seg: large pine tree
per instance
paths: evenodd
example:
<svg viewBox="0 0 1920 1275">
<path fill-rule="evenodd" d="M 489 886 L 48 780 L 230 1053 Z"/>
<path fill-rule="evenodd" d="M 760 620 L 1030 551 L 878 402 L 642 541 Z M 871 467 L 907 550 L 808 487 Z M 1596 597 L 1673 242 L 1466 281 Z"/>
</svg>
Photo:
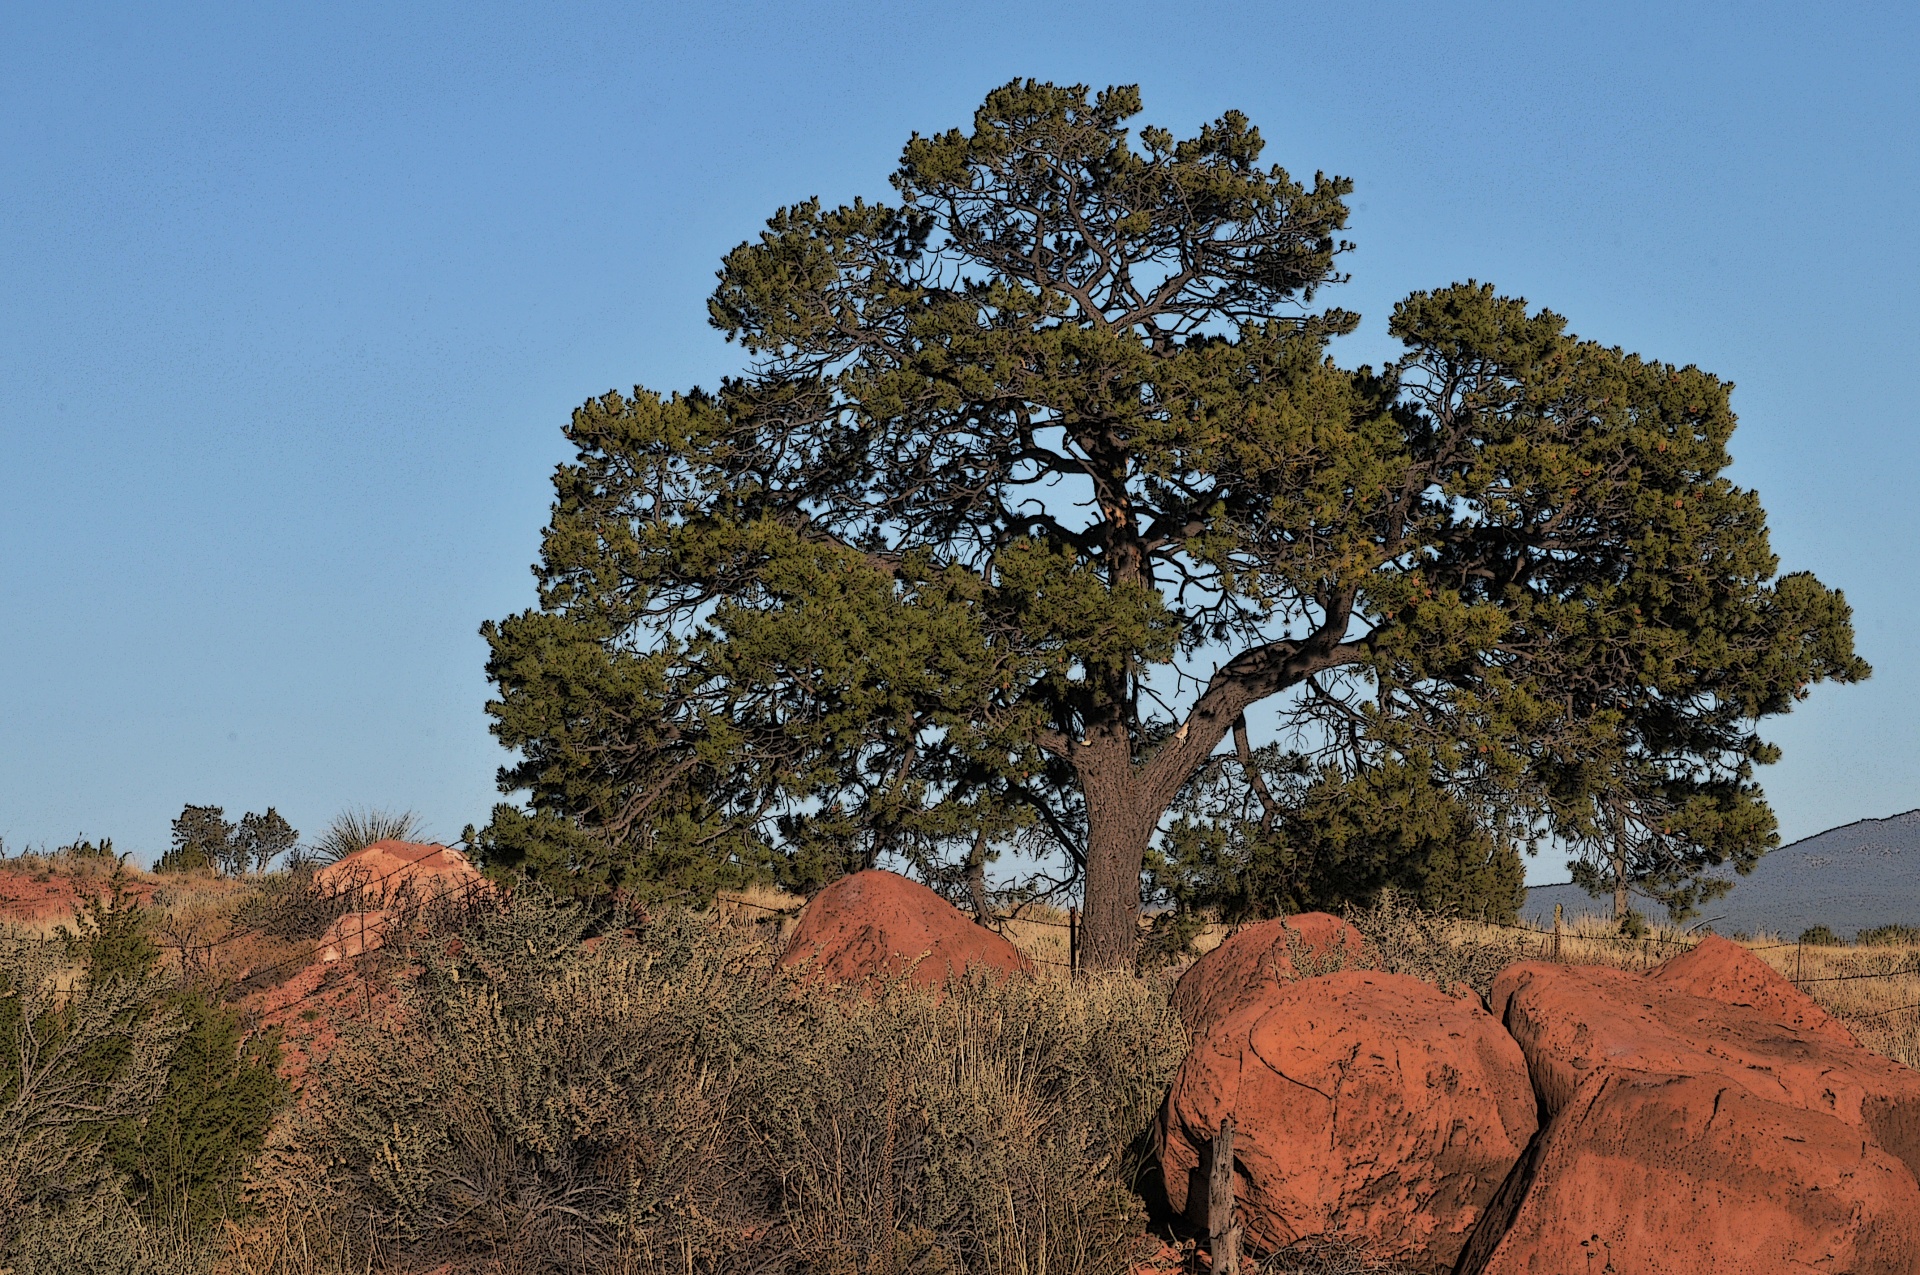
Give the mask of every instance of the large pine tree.
<svg viewBox="0 0 1920 1275">
<path fill-rule="evenodd" d="M 1751 767 L 1776 755 L 1754 729 L 1817 680 L 1863 678 L 1844 599 L 1807 574 L 1779 576 L 1758 498 L 1722 477 L 1733 420 L 1725 382 L 1569 336 L 1561 319 L 1472 283 L 1408 297 L 1391 319 L 1406 356 L 1383 370 L 1340 368 L 1327 350 L 1357 317 L 1312 305 L 1335 275 L 1349 183 L 1262 167 L 1259 132 L 1233 113 L 1182 141 L 1155 127 L 1129 132 L 1139 93 L 1015 82 L 990 94 L 971 127 L 908 142 L 889 202 L 791 206 L 725 259 L 710 317 L 752 360 L 714 393 L 605 395 L 576 411 L 539 568 L 540 607 L 488 626 L 496 734 L 520 755 L 502 787 L 530 792 L 535 814 L 496 822 L 492 852 L 562 879 L 615 885 L 667 880 L 695 886 L 772 866 L 805 883 L 897 853 L 928 866 L 1018 838 L 1056 851 L 1082 884 L 1089 963 L 1118 966 L 1133 950 L 1145 851 L 1196 774 L 1253 766 L 1245 713 L 1267 700 L 1292 738 L 1342 774 L 1417 770 L 1503 835 L 1552 835 L 1579 846 L 1635 845 L 1642 874 L 1682 883 L 1711 862 L 1751 862 L 1775 836 Z"/>
</svg>

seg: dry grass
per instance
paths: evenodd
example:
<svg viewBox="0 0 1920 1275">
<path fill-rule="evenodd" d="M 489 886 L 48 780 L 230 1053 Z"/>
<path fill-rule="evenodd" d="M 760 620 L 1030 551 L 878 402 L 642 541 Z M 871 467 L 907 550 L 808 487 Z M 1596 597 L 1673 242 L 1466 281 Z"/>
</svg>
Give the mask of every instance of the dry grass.
<svg viewBox="0 0 1920 1275">
<path fill-rule="evenodd" d="M 1151 1151 L 1142 1138 L 1186 1043 L 1166 1004 L 1172 974 L 1069 979 L 1066 914 L 1031 904 L 997 926 L 1039 964 L 1040 979 L 965 983 L 942 998 L 900 983 L 874 999 L 793 984 L 776 962 L 803 899 L 762 888 L 724 894 L 701 916 L 667 910 L 583 947 L 580 916 L 522 899 L 504 914 L 466 915 L 460 936 L 374 957 L 366 978 L 402 981 L 396 1011 L 352 1029 L 254 1172 L 255 1213 L 209 1249 L 128 1268 L 253 1275 L 361 1275 L 765 1272 L 769 1275 L 946 1275 L 1129 1270 L 1141 1256 L 1145 1221 L 1135 1172 Z M 1920 947 L 1812 947 L 1760 938 L 1747 945 L 1851 1026 L 1867 1046 L 1910 1065 L 1920 1063 Z M 170 963 L 224 977 L 300 941 L 271 931 L 318 924 L 284 883 L 167 878 L 153 904 Z M 1495 971 L 1518 959 L 1552 959 L 1552 933 L 1423 917 L 1391 905 L 1351 915 L 1369 941 L 1363 963 L 1486 992 Z M 1667 930 L 1633 941 L 1586 922 L 1561 935 L 1560 960 L 1644 969 L 1698 940 Z M 1246 1268 L 1270 1275 L 1387 1272 L 1356 1249 L 1335 1245 L 1269 1257 Z M 129 1236 L 127 1249 L 155 1252 L 165 1236 Z M 1196 946 L 1214 947 L 1228 931 L 1215 926 Z"/>
<path fill-rule="evenodd" d="M 1515 961 L 1538 959 L 1646 970 L 1698 943 L 1702 936 L 1679 927 L 1653 926 L 1644 938 L 1625 938 L 1605 919 L 1584 915 L 1567 922 L 1556 948 L 1551 929 L 1423 918 L 1388 901 L 1381 907 L 1352 913 L 1375 949 L 1369 963 L 1446 981 L 1437 959 L 1484 994 L 1494 972 Z M 1805 945 L 1762 933 L 1740 941 L 1848 1025 L 1867 1048 L 1920 1069 L 1920 945 L 1848 946 Z M 995 927 L 1036 963 L 1044 977 L 1064 977 L 1071 963 L 1066 911 L 1040 904 L 1028 904 L 998 921 Z M 805 898 L 766 887 L 720 895 L 713 914 L 733 923 L 753 927 L 777 942 L 789 933 Z M 1219 924 L 1206 926 L 1191 943 L 1196 957 L 1218 946 L 1235 928 Z"/>
<path fill-rule="evenodd" d="M 786 1272 L 815 1275 L 1121 1270 L 1140 1241 L 1146 1218 L 1129 1185 L 1147 1125 L 1186 1046 L 1160 978 L 968 980 L 938 994 L 898 981 L 873 998 L 799 983 L 779 968 L 773 928 L 740 917 L 737 897 L 704 918 L 667 911 L 583 948 L 578 915 L 520 899 L 498 914 L 471 918 L 457 945 L 426 944 L 400 1014 L 350 1030 L 256 1173 L 261 1220 L 232 1242 L 236 1271 L 418 1270 L 449 1262 L 459 1271 Z"/>
</svg>

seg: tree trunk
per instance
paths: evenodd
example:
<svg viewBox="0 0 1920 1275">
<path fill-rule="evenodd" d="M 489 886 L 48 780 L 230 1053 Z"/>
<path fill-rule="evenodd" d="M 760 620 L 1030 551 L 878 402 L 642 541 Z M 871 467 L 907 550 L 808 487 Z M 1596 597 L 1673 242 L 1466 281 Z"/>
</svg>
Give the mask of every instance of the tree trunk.
<svg viewBox="0 0 1920 1275">
<path fill-rule="evenodd" d="M 985 880 L 985 868 L 987 839 L 984 828 L 978 832 L 966 865 L 966 881 L 977 924 L 988 926 L 992 918 Z"/>
<path fill-rule="evenodd" d="M 1624 922 L 1629 909 L 1626 861 L 1624 855 L 1616 855 L 1612 862 L 1614 882 L 1613 917 L 1616 924 Z"/>
<path fill-rule="evenodd" d="M 1137 796 L 1132 787 L 1130 760 L 1121 752 L 1119 764 L 1081 770 L 1087 808 L 1088 832 L 1082 934 L 1082 964 L 1093 971 L 1131 969 L 1138 939 L 1141 879 L 1145 854 L 1156 820 L 1136 810 Z"/>
</svg>

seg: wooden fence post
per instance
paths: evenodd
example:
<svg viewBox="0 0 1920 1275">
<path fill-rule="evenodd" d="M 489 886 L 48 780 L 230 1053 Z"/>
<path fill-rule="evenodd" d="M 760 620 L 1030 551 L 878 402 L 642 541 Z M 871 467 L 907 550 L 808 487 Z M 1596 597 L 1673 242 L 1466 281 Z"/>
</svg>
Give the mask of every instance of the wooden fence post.
<svg viewBox="0 0 1920 1275">
<path fill-rule="evenodd" d="M 1071 974 L 1077 974 L 1079 959 L 1080 940 L 1079 931 L 1080 909 L 1076 906 L 1070 906 L 1068 912 L 1069 944 L 1069 968 Z"/>
<path fill-rule="evenodd" d="M 1233 1170 L 1234 1129 L 1232 1115 L 1224 1118 L 1212 1142 L 1208 1176 L 1207 1223 L 1212 1275 L 1238 1275 L 1241 1229 L 1235 1217 L 1235 1190 Z"/>
<path fill-rule="evenodd" d="M 1556 962 L 1561 961 L 1561 948 L 1563 928 L 1563 904 L 1556 902 L 1554 912 L 1554 925 L 1552 949 L 1552 959 Z"/>
</svg>

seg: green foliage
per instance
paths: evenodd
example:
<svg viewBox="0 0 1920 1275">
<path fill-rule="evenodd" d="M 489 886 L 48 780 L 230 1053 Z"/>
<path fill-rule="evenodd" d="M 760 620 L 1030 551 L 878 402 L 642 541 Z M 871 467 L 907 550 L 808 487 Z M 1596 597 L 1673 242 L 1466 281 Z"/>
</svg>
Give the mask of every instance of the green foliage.
<svg viewBox="0 0 1920 1275">
<path fill-rule="evenodd" d="M 172 824 L 171 843 L 154 867 L 159 872 L 217 871 L 232 877 L 251 871 L 262 872 L 277 858 L 295 847 L 299 834 L 270 806 L 264 814 L 246 813 L 237 826 L 225 819 L 222 807 L 187 805 Z"/>
<path fill-rule="evenodd" d="M 1427 911 L 1511 924 L 1524 900 L 1524 870 L 1517 848 L 1494 838 L 1472 810 L 1426 768 L 1392 760 L 1349 777 L 1330 767 L 1308 775 L 1302 757 L 1276 758 L 1270 753 L 1252 762 L 1269 768 L 1262 781 L 1272 806 L 1271 818 L 1256 818 L 1244 807 L 1243 790 L 1215 769 L 1200 776 L 1178 804 L 1162 850 L 1150 859 L 1149 888 L 1185 912 L 1209 912 L 1231 921 L 1373 904 L 1386 890 Z"/>
<path fill-rule="evenodd" d="M 942 998 L 900 982 L 872 997 L 796 985 L 757 935 L 668 908 L 633 930 L 582 949 L 583 911 L 535 901 L 523 892 L 501 913 L 482 916 L 429 959 L 397 1028 L 353 1030 L 314 1080 L 310 1099 L 279 1152 L 307 1205 L 325 1209 L 333 1232 L 410 1270 L 449 1261 L 458 1269 L 799 1272 L 1121 1270 L 1145 1222 L 1127 1188 L 1136 1136 L 1148 1125 L 1186 1045 L 1161 980 L 967 981 Z"/>
<path fill-rule="evenodd" d="M 1856 935 L 1855 942 L 1861 946 L 1907 946 L 1920 945 L 1920 927 L 1902 924 L 1892 923 L 1860 930 Z"/>
<path fill-rule="evenodd" d="M 166 1084 L 142 1118 L 117 1126 L 108 1141 L 108 1154 L 148 1216 L 191 1233 L 204 1234 L 221 1218 L 239 1213 L 241 1180 L 262 1147 L 273 1118 L 286 1099 L 286 1086 L 274 1069 L 278 1059 L 277 1034 L 250 1035 L 242 1030 L 239 1010 L 215 1002 L 197 988 L 171 998 L 169 1008 L 184 1028 L 167 1059 Z"/>
<path fill-rule="evenodd" d="M 494 734 L 519 756 L 500 783 L 589 840 L 519 823 L 492 835 L 506 857 L 549 855 L 574 882 L 760 871 L 806 883 L 889 856 L 927 866 L 961 858 L 982 834 L 1085 875 L 1090 942 L 1108 965 L 1133 941 L 1140 866 L 1169 809 L 1254 705 L 1267 700 L 1335 796 L 1299 815 L 1256 893 L 1362 893 L 1392 880 L 1476 904 L 1505 890 L 1512 864 L 1486 849 L 1550 837 L 1573 847 L 1592 886 L 1621 877 L 1682 913 L 1712 893 L 1707 866 L 1748 868 L 1777 838 L 1753 769 L 1778 757 L 1757 729 L 1823 680 L 1863 679 L 1845 599 L 1807 574 L 1780 574 L 1757 496 L 1725 478 L 1734 417 L 1725 381 L 1567 334 L 1561 317 L 1472 282 L 1408 296 L 1388 324 L 1405 353 L 1387 368 L 1342 369 L 1329 355 L 1358 317 L 1310 305 L 1335 273 L 1350 184 L 1261 165 L 1261 134 L 1235 112 L 1178 141 L 1163 128 L 1130 129 L 1139 93 L 1016 81 L 990 93 L 970 128 L 910 140 L 893 179 L 895 202 L 789 206 L 725 259 L 709 316 L 754 361 L 715 392 L 606 394 L 574 412 L 541 553 L 539 608 L 486 625 Z M 1346 790 L 1415 760 L 1473 816 L 1468 858 L 1444 864 L 1432 831 L 1455 817 L 1438 797 L 1410 811 L 1412 849 L 1385 827 L 1389 795 Z"/>
<path fill-rule="evenodd" d="M 93 990 L 120 983 L 136 983 L 150 979 L 160 951 L 149 936 L 149 915 L 141 906 L 123 861 L 117 861 L 104 893 L 92 893 L 80 901 L 73 928 L 59 927 L 55 932 L 69 959 L 80 965 L 84 985 Z"/>
<path fill-rule="evenodd" d="M 710 900 L 717 889 L 740 887 L 766 875 L 744 863 L 707 856 L 673 837 L 642 837 L 621 852 L 610 845 L 607 838 L 550 812 L 529 813 L 500 803 L 485 829 L 464 834 L 478 862 L 495 875 L 523 875 L 559 897 L 586 900 L 615 893 L 637 903 L 678 897 L 701 904 Z"/>
<path fill-rule="evenodd" d="M 270 806 L 263 814 L 246 813 L 243 817 L 230 842 L 224 867 L 232 876 L 248 871 L 264 872 L 272 862 L 293 849 L 298 841 L 298 832 Z"/>
<path fill-rule="evenodd" d="M 0 1157 L 11 1157 L 13 1172 L 0 1171 L 0 1218 L 15 1211 L 21 1269 L 61 1269 L 52 1255 L 66 1250 L 80 1212 L 116 1216 L 102 1201 L 121 1192 L 140 1216 L 118 1243 L 98 1246 L 99 1269 L 149 1270 L 167 1242 L 139 1238 L 152 1226 L 180 1236 L 203 1234 L 239 1207 L 238 1188 L 286 1094 L 276 1071 L 277 1037 L 243 1032 L 238 1011 L 215 1001 L 206 989 L 181 986 L 160 974 L 149 911 L 141 906 L 121 862 L 102 893 L 84 901 L 73 928 L 59 930 L 57 945 L 80 970 L 76 995 L 60 997 L 51 947 L 15 941 L 0 944 Z"/>
<path fill-rule="evenodd" d="M 216 806 L 196 806 L 189 803 L 172 823 L 170 847 L 162 855 L 154 867 L 157 872 L 178 872 L 211 871 L 223 858 L 235 827 L 224 819 L 223 808 Z"/>
<path fill-rule="evenodd" d="M 82 919 L 81 933 L 66 937 L 88 960 L 75 995 L 61 995 L 58 944 L 0 937 L 0 1266 L 18 1263 L 40 1228 L 114 1188 L 111 1163 L 102 1149 L 115 1126 L 142 1117 L 166 1084 L 168 1059 L 181 1026 L 164 1008 L 165 988 L 151 972 L 136 935 L 128 933 L 117 893 L 114 902 Z"/>
<path fill-rule="evenodd" d="M 118 857 L 114 852 L 111 838 L 103 838 L 97 843 L 82 837 L 67 845 L 62 847 L 55 853 L 75 861 L 115 861 Z"/>
<path fill-rule="evenodd" d="M 1843 946 L 1842 942 L 1831 928 L 1822 923 L 1808 928 L 1800 934 L 1798 942 L 1810 946 Z"/>
</svg>

